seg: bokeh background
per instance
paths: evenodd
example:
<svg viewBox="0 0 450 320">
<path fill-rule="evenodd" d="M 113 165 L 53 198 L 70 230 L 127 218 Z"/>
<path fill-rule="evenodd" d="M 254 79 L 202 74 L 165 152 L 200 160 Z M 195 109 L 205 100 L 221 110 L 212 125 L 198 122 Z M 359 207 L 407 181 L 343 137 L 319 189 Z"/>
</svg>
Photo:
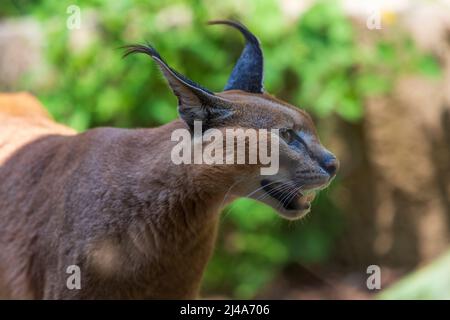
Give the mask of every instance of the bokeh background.
<svg viewBox="0 0 450 320">
<path fill-rule="evenodd" d="M 159 0 L 1 0 L 0 5 L 0 91 L 30 91 L 39 98 L 57 120 L 81 131 L 97 126 L 140 127 L 157 126 L 177 118 L 176 101 L 153 62 L 144 56 L 122 59 L 121 45 L 151 42 L 173 67 L 213 91 L 221 91 L 243 46 L 242 37 L 234 30 L 221 26 L 205 26 L 209 19 L 234 19 L 243 22 L 260 38 L 265 56 L 265 87 L 267 91 L 310 112 L 315 119 L 322 142 L 338 155 L 341 161 L 341 170 L 334 183 L 315 200 L 311 214 L 301 221 L 287 222 L 278 217 L 269 207 L 247 199 L 238 200 L 224 210 L 217 247 L 204 278 L 202 296 L 210 298 L 340 298 L 344 299 L 365 298 L 450 298 L 450 90 L 450 1 L 394 1 L 208 0 L 163 1 Z M 381 267 L 381 290 L 369 290 L 366 285 L 370 264 Z M 80 9 L 80 28 L 70 28 L 70 17 Z"/>
</svg>

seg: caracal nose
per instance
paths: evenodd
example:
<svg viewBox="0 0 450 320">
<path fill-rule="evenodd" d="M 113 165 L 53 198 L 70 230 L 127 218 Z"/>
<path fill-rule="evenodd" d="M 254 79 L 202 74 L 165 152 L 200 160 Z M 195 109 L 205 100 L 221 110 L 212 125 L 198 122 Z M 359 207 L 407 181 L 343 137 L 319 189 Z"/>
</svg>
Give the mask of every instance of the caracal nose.
<svg viewBox="0 0 450 320">
<path fill-rule="evenodd" d="M 339 167 L 339 162 L 335 156 L 330 153 L 330 154 L 325 157 L 322 165 L 325 170 L 330 176 L 330 178 L 333 178 L 336 174 Z"/>
</svg>

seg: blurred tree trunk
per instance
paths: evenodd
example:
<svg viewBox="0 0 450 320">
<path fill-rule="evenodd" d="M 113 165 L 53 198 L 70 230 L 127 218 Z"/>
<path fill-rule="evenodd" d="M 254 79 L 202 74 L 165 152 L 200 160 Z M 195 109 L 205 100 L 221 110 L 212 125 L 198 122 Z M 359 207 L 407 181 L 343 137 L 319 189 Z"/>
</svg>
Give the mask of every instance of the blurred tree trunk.
<svg viewBox="0 0 450 320">
<path fill-rule="evenodd" d="M 419 48 L 434 54 L 442 65 L 442 78 L 430 79 L 420 75 L 403 76 L 397 83 L 389 95 L 368 100 L 366 104 L 364 121 L 356 126 L 338 122 L 335 129 L 343 132 L 343 141 L 335 141 L 341 161 L 343 184 L 334 197 L 340 202 L 346 222 L 346 229 L 337 246 L 336 255 L 332 260 L 333 265 L 342 267 L 346 270 L 359 270 L 363 273 L 368 265 L 374 264 L 409 270 L 436 257 L 448 248 L 450 235 L 450 13 L 432 6 L 407 12 L 405 19 L 398 21 L 411 35 Z M 360 27 L 362 37 L 374 37 L 374 31 L 366 29 L 365 25 Z M 380 34 L 387 37 L 392 30 Z"/>
</svg>

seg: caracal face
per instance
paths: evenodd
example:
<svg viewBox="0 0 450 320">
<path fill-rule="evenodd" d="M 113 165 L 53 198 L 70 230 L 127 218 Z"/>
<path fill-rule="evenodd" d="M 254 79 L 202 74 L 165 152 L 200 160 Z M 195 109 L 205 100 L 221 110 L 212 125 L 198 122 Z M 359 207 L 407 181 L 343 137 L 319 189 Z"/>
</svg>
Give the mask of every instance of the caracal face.
<svg viewBox="0 0 450 320">
<path fill-rule="evenodd" d="M 226 126 L 232 128 L 269 129 L 279 129 L 279 171 L 273 175 L 262 175 L 259 170 L 253 170 L 247 175 L 243 173 L 243 181 L 238 188 L 234 188 L 237 192 L 236 196 L 246 196 L 260 201 L 269 205 L 285 218 L 290 219 L 297 219 L 302 217 L 310 211 L 312 201 L 318 191 L 327 187 L 336 174 L 339 164 L 335 156 L 321 144 L 310 116 L 304 111 L 265 93 L 256 95 L 236 90 L 221 92 L 218 95 L 229 101 L 233 102 L 233 113 L 238 116 L 234 116 Z M 236 177 L 236 182 L 240 181 L 240 177 Z"/>
</svg>

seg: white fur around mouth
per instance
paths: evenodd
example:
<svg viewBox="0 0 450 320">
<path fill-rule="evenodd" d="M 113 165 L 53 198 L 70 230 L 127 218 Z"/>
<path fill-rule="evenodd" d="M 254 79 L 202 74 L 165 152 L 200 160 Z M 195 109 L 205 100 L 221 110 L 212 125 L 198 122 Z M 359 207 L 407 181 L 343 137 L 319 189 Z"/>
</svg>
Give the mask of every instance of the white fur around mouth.
<svg viewBox="0 0 450 320">
<path fill-rule="evenodd" d="M 304 190 L 298 191 L 297 193 L 291 194 L 292 189 L 289 190 L 276 188 L 281 184 L 275 184 L 271 183 L 267 180 L 263 180 L 261 183 L 264 191 L 276 201 L 281 204 L 280 210 L 288 212 L 298 212 L 300 213 L 309 211 L 311 207 L 311 202 L 314 198 L 316 193 L 316 189 Z"/>
</svg>

